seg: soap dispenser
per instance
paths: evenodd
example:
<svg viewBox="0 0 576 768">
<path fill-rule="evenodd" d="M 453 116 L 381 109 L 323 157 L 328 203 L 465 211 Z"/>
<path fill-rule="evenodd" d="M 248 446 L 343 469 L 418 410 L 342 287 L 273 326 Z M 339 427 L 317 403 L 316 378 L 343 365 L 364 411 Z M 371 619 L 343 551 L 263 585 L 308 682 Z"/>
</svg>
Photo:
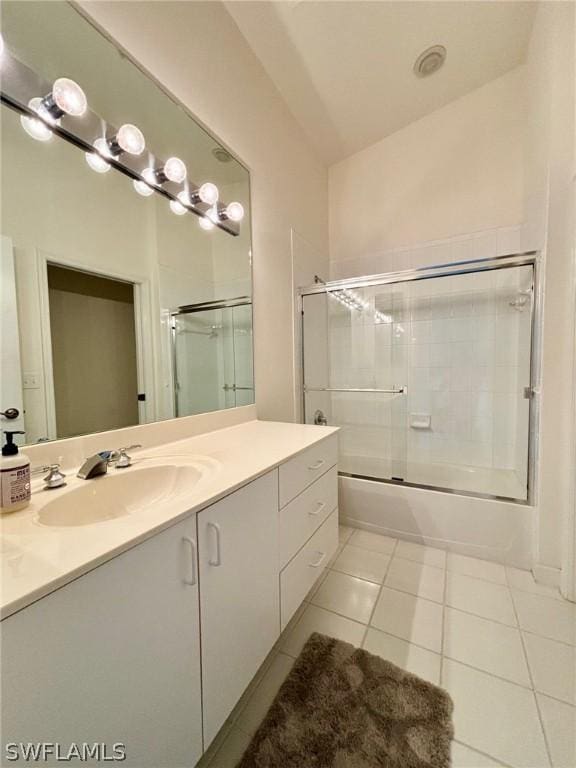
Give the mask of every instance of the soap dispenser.
<svg viewBox="0 0 576 768">
<path fill-rule="evenodd" d="M 2 457 L 0 463 L 0 513 L 4 514 L 22 509 L 30 503 L 31 494 L 30 477 L 30 461 L 28 457 L 20 453 L 18 447 L 13 441 L 13 435 L 25 433 L 21 431 L 5 431 L 6 442 L 2 449 Z"/>
</svg>

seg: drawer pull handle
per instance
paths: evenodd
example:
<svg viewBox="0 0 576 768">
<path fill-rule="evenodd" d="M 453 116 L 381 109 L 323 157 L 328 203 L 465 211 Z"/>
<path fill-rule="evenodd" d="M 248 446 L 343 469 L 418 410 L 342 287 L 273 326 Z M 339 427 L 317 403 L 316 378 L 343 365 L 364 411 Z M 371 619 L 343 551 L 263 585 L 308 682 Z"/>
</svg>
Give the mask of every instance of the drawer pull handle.
<svg viewBox="0 0 576 768">
<path fill-rule="evenodd" d="M 208 522 L 207 525 L 208 527 L 213 529 L 215 533 L 216 554 L 215 558 L 209 558 L 209 565 L 217 567 L 221 565 L 221 531 L 220 526 L 216 523 L 212 522 Z"/>
<path fill-rule="evenodd" d="M 309 471 L 310 470 L 317 470 L 321 468 L 325 463 L 325 460 L 321 459 L 320 459 L 314 463 L 313 464 L 308 466 Z"/>
<path fill-rule="evenodd" d="M 319 559 L 314 563 L 310 563 L 309 566 L 313 568 L 318 568 L 324 561 L 326 557 L 326 553 L 321 552 L 317 553 L 320 555 Z"/>
<path fill-rule="evenodd" d="M 184 543 L 188 545 L 190 549 L 190 574 L 189 578 L 184 578 L 184 583 L 188 585 L 192 586 L 196 585 L 197 581 L 196 573 L 197 569 L 196 550 L 196 544 L 194 540 L 186 536 L 185 535 L 182 539 Z"/>
<path fill-rule="evenodd" d="M 311 510 L 309 511 L 309 515 L 314 516 L 316 516 L 325 508 L 326 504 L 325 502 L 317 502 L 317 506 L 315 510 Z"/>
</svg>

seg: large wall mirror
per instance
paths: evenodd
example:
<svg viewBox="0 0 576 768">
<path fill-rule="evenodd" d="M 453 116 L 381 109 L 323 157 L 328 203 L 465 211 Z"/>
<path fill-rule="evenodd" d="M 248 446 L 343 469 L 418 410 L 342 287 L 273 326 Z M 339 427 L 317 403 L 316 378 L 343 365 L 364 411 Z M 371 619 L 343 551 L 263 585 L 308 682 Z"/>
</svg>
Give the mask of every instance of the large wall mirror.
<svg viewBox="0 0 576 768">
<path fill-rule="evenodd" d="M 251 243 L 249 172 L 236 158 L 72 6 L 63 2 L 10 2 L 2 2 L 1 217 L 1 428 L 25 430 L 24 443 L 33 443 L 253 403 Z"/>
</svg>

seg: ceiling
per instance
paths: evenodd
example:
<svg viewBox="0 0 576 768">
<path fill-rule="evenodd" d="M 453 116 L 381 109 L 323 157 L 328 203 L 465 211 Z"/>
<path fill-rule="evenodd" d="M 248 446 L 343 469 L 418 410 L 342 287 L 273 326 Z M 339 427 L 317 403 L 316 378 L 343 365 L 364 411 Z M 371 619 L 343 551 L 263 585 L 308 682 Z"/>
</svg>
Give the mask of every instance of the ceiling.
<svg viewBox="0 0 576 768">
<path fill-rule="evenodd" d="M 525 59 L 536 2 L 496 0 L 491 1 L 461 0 L 456 2 L 365 0 L 327 0 L 231 1 L 226 6 L 244 36 L 323 159 L 330 164 L 360 150 L 512 69 Z M 414 62 L 423 49 L 440 43 L 447 48 L 447 61 L 438 72 L 427 78 L 417 78 L 413 72 Z"/>
</svg>

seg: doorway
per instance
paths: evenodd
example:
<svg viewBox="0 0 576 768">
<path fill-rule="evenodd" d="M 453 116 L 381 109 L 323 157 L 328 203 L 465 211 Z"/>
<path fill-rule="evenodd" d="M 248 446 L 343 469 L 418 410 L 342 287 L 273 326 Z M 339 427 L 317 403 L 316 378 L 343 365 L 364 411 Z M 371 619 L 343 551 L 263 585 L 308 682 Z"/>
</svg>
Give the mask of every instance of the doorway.
<svg viewBox="0 0 576 768">
<path fill-rule="evenodd" d="M 134 284 L 127 282 L 49 263 L 47 269 L 56 431 L 59 438 L 121 428 L 138 424 L 138 378 L 135 315 Z"/>
</svg>

